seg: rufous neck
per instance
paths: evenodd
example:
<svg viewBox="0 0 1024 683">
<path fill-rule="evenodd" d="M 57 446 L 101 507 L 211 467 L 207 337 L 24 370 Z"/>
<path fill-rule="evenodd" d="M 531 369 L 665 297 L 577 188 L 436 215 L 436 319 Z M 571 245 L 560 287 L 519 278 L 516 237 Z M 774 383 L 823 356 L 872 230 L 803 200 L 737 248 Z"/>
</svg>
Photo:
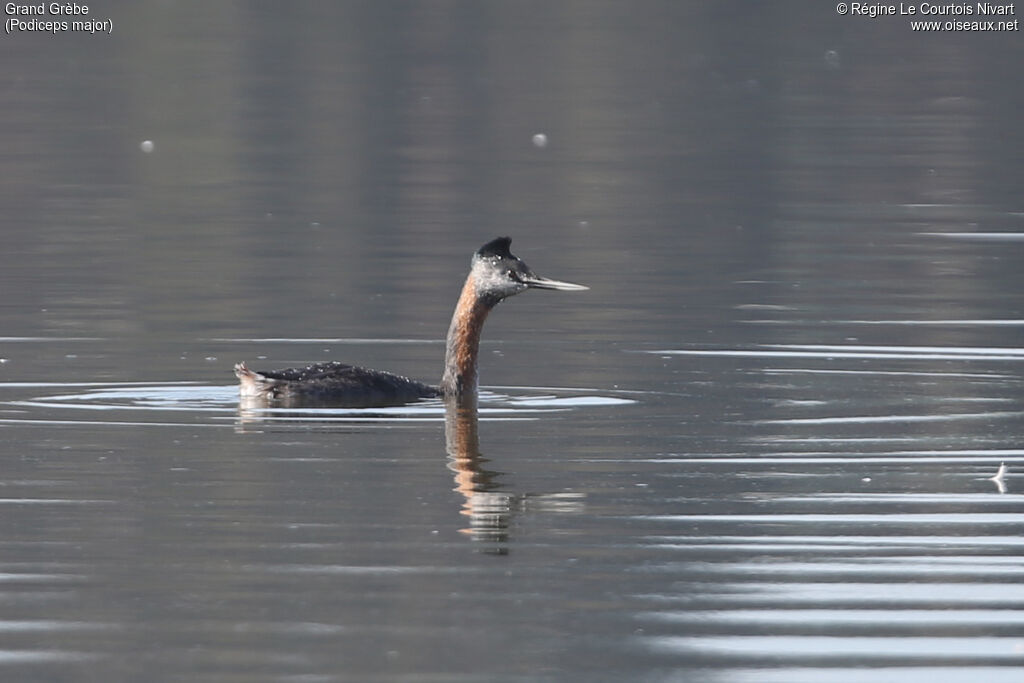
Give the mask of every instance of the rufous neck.
<svg viewBox="0 0 1024 683">
<path fill-rule="evenodd" d="M 478 381 L 478 361 L 480 337 L 484 322 L 493 305 L 489 305 L 477 295 L 474 278 L 471 273 L 465 283 L 452 318 L 447 337 L 446 348 L 445 367 L 440 386 L 441 393 L 447 396 L 462 396 L 476 393 Z"/>
</svg>

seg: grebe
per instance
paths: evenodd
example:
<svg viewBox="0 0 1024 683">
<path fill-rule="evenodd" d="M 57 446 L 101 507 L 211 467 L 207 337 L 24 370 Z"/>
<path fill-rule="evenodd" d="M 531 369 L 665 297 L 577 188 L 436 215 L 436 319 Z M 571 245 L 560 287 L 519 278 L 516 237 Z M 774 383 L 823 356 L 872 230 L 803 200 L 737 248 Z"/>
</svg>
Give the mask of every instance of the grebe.
<svg viewBox="0 0 1024 683">
<path fill-rule="evenodd" d="M 531 288 L 570 291 L 585 290 L 589 287 L 538 276 L 520 259 L 510 252 L 510 237 L 499 237 L 482 246 L 472 257 L 471 268 L 454 311 L 447 336 L 444 372 L 440 384 L 433 386 L 391 373 L 331 362 L 267 372 L 249 370 L 243 362 L 236 364 L 234 370 L 240 381 L 241 399 L 254 399 L 291 406 L 316 404 L 343 407 L 377 407 L 409 403 L 421 398 L 475 396 L 478 382 L 478 354 L 481 331 L 487 315 L 502 300 Z"/>
</svg>

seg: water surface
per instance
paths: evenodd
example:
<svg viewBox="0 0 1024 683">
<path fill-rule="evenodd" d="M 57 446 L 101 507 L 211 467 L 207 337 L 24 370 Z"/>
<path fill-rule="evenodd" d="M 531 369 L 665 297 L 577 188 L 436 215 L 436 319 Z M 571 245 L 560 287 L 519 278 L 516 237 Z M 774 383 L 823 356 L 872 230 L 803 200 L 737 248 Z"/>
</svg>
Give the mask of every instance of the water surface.
<svg viewBox="0 0 1024 683">
<path fill-rule="evenodd" d="M 6 35 L 0 131 L 4 185 L 0 359 L 0 676 L 5 680 L 336 681 L 1013 681 L 1024 661 L 1021 521 L 1024 417 L 1024 211 L 1020 203 L 1020 42 L 1015 34 L 913 35 L 897 18 L 838 17 L 831 6 L 661 3 L 311 4 L 281 12 L 248 5 L 108 3 L 90 10 L 115 19 L 113 35 Z M 589 293 L 528 292 L 497 307 L 484 332 L 479 410 L 455 412 L 437 401 L 389 409 L 249 410 L 238 405 L 231 368 L 239 360 L 267 368 L 336 359 L 437 381 L 449 315 L 473 250 L 501 233 L 539 274 L 589 285 Z"/>
</svg>

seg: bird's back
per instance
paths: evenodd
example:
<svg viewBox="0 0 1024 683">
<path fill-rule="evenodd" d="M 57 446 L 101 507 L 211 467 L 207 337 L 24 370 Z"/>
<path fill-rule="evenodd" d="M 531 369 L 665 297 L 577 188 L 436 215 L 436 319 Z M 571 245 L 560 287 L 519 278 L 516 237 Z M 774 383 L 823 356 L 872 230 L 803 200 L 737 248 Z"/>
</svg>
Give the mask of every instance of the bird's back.
<svg viewBox="0 0 1024 683">
<path fill-rule="evenodd" d="M 251 371 L 242 362 L 235 366 L 235 374 L 240 379 L 243 396 L 287 404 L 298 403 L 305 405 L 321 403 L 339 407 L 378 407 L 400 405 L 420 399 L 440 396 L 437 388 L 399 375 L 336 362 L 325 362 L 302 367 L 266 372 Z"/>
</svg>

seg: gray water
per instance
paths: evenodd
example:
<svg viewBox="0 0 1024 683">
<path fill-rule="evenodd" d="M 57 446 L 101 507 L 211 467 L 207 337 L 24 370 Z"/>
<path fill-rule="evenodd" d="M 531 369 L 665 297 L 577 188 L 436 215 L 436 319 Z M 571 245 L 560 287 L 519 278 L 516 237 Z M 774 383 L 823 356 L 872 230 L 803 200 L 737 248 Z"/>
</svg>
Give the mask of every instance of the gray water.
<svg viewBox="0 0 1024 683">
<path fill-rule="evenodd" d="M 0 231 L 0 679 L 7 681 L 934 681 L 1018 681 L 1024 657 L 1024 407 L 1024 223 L 1019 32 L 912 33 L 905 18 L 840 16 L 826 3 L 598 3 L 303 3 L 295 7 L 242 3 L 109 3 L 90 5 L 91 18 L 113 20 L 112 34 L 4 34 L 0 95 Z M 448 319 L 473 249 L 501 234 L 539 274 L 589 285 L 588 293 L 528 292 L 499 306 L 484 329 L 480 410 L 456 413 L 435 402 L 385 409 L 254 411 L 239 407 L 231 366 L 239 360 L 267 369 L 333 358 L 437 381 Z"/>
</svg>

